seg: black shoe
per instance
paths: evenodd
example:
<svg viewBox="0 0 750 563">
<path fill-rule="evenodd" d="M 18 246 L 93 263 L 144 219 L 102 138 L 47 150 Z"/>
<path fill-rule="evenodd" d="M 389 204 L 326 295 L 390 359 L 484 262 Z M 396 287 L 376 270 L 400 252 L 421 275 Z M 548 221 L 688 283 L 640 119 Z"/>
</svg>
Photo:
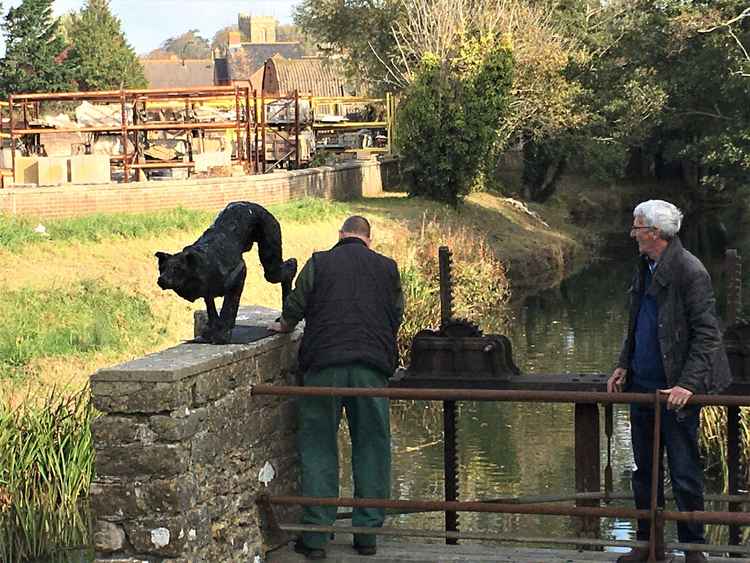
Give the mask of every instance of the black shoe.
<svg viewBox="0 0 750 563">
<path fill-rule="evenodd" d="M 294 552 L 304 555 L 307 559 L 314 560 L 321 560 L 326 559 L 326 551 L 321 548 L 311 548 L 305 545 L 301 540 L 297 540 L 294 545 Z"/>
<path fill-rule="evenodd" d="M 377 549 L 376 545 L 356 545 L 356 544 L 352 547 L 357 551 L 359 555 L 365 556 L 369 556 L 377 554 Z"/>
</svg>

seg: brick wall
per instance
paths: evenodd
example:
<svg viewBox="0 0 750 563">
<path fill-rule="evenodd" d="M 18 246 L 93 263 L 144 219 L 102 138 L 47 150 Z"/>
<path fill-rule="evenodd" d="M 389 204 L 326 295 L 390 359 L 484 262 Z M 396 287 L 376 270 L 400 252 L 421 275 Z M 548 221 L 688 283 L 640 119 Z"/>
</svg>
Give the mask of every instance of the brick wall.
<svg viewBox="0 0 750 563">
<path fill-rule="evenodd" d="M 0 190 L 0 213 L 41 218 L 58 218 L 100 213 L 132 213 L 161 210 L 180 206 L 193 209 L 220 209 L 230 202 L 244 200 L 266 205 L 281 203 L 304 197 L 322 197 L 330 199 L 345 200 L 363 196 L 375 195 L 383 191 L 383 177 L 380 169 L 393 166 L 393 161 L 382 165 L 376 161 L 346 163 L 331 167 L 279 172 L 263 175 L 193 180 L 149 182 L 81 186 L 71 185 L 52 187 L 16 187 Z"/>
</svg>

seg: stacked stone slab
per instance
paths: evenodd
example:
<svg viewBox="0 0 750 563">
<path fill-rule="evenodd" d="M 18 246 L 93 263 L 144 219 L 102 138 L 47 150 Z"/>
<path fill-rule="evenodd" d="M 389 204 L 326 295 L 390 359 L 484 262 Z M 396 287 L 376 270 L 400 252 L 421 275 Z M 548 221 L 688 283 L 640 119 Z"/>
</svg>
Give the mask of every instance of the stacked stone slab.
<svg viewBox="0 0 750 563">
<path fill-rule="evenodd" d="M 92 398 L 96 407 L 104 414 L 93 423 L 93 439 L 96 452 L 95 478 L 90 495 L 95 527 L 96 562 L 125 563 L 167 561 L 176 563 L 221 562 L 249 562 L 269 548 L 261 534 L 261 520 L 255 500 L 261 489 L 271 494 L 294 494 L 297 489 L 297 463 L 294 445 L 294 416 L 292 399 L 250 396 L 253 384 L 292 384 L 300 331 L 288 335 L 270 336 L 249 344 L 211 345 L 188 343 L 98 372 L 91 377 Z M 266 308 L 241 309 L 238 325 L 265 326 L 279 314 Z M 266 488 L 259 481 L 259 472 L 269 462 L 277 475 Z M 281 513 L 280 520 L 293 517 Z"/>
</svg>

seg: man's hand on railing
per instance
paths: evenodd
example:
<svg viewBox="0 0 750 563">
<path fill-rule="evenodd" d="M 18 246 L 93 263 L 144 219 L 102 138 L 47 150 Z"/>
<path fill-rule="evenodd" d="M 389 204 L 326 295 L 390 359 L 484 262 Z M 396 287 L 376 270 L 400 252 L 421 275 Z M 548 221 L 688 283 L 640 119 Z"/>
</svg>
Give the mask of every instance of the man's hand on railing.
<svg viewBox="0 0 750 563">
<path fill-rule="evenodd" d="M 687 402 L 693 394 L 693 392 L 685 388 L 678 386 L 673 386 L 675 387 L 660 390 L 660 393 L 669 395 L 667 401 L 667 408 L 670 410 L 680 410 Z"/>
<path fill-rule="evenodd" d="M 607 382 L 607 391 L 611 393 L 620 392 L 622 391 L 627 371 L 625 368 L 617 367 L 613 372 Z"/>
</svg>

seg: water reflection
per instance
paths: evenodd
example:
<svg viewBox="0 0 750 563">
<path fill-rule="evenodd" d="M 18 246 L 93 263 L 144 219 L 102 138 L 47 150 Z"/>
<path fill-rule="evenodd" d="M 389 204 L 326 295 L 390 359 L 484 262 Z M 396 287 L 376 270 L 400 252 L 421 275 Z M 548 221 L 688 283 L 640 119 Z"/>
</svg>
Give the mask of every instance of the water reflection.
<svg viewBox="0 0 750 563">
<path fill-rule="evenodd" d="M 619 237 L 607 248 L 610 260 L 602 260 L 567 280 L 558 288 L 529 298 L 514 308 L 507 334 L 512 341 L 515 361 L 524 373 L 609 373 L 614 366 L 626 327 L 626 296 L 635 250 L 628 237 Z M 575 491 L 574 460 L 573 406 L 565 404 L 542 405 L 527 403 L 465 403 L 459 405 L 459 495 L 462 500 L 492 499 L 505 496 L 563 494 Z M 440 403 L 394 402 L 392 408 L 394 467 L 393 497 L 407 499 L 443 499 L 442 407 Z M 460 529 L 530 537 L 569 537 L 574 534 L 572 520 L 566 517 L 461 513 Z M 627 406 L 616 406 L 612 458 L 615 492 L 629 492 L 632 461 Z M 395 516 L 390 520 L 397 526 L 443 529 L 443 515 L 433 513 Z M 604 519 L 601 525 L 602 535 L 607 538 L 634 539 L 634 523 L 628 520 Z M 606 437 L 602 436 L 602 469 L 607 463 Z M 675 541 L 674 524 L 667 524 L 667 541 Z M 344 474 L 344 494 L 351 494 L 351 479 Z M 486 319 L 481 323 L 487 332 L 494 330 L 493 319 Z M 348 440 L 341 440 L 341 448 L 349 458 Z M 619 501 L 616 506 L 632 506 L 631 501 Z M 709 483 L 707 489 L 716 493 L 716 486 Z"/>
</svg>

